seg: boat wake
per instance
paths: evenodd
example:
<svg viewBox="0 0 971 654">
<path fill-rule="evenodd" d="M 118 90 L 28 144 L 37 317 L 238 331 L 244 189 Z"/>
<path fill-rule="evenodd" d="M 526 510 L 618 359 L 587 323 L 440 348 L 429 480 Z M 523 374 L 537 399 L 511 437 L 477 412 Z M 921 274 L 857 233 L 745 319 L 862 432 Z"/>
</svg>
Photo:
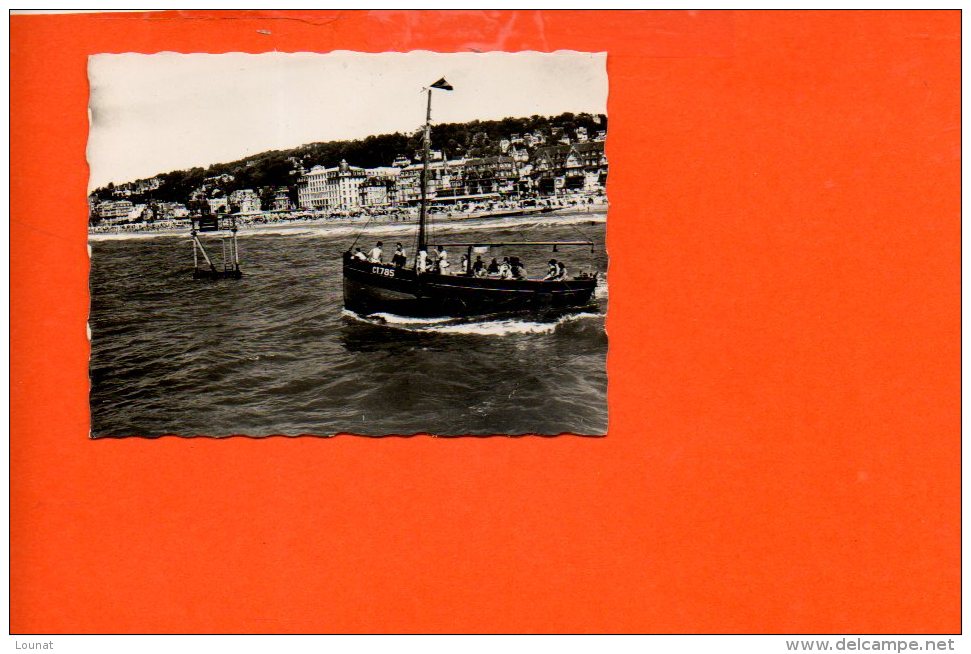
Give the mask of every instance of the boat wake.
<svg viewBox="0 0 971 654">
<path fill-rule="evenodd" d="M 553 333 L 563 326 L 568 324 L 591 320 L 602 320 L 603 314 L 591 312 L 570 313 L 548 321 L 541 321 L 509 317 L 484 317 L 476 319 L 448 317 L 436 318 L 417 318 L 385 313 L 377 313 L 364 316 L 346 309 L 341 312 L 345 317 L 372 325 L 381 326 L 411 332 L 462 335 L 491 336 L 505 336 L 521 334 L 540 334 Z"/>
</svg>

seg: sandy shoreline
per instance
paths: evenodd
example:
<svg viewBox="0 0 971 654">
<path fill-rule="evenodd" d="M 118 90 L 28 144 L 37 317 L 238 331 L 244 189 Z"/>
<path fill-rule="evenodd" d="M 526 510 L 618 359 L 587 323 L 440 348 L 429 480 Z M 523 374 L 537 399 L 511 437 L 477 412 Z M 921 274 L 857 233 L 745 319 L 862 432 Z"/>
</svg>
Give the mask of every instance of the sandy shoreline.
<svg viewBox="0 0 971 654">
<path fill-rule="evenodd" d="M 369 224 L 367 219 L 359 218 L 338 221 L 323 218 L 310 220 L 300 220 L 271 223 L 253 223 L 240 225 L 238 238 L 261 235 L 283 235 L 302 236 L 356 234 L 367 226 L 367 232 L 376 235 L 410 234 L 417 227 L 413 221 L 401 222 L 373 221 Z M 566 225 L 581 222 L 605 222 L 607 209 L 604 204 L 581 211 L 566 209 L 548 213 L 506 217 L 469 217 L 435 220 L 435 227 L 439 229 L 452 229 L 475 230 L 497 227 L 558 224 Z M 100 241 L 157 238 L 189 238 L 188 227 L 167 229 L 105 232 L 88 232 L 88 242 Z"/>
</svg>

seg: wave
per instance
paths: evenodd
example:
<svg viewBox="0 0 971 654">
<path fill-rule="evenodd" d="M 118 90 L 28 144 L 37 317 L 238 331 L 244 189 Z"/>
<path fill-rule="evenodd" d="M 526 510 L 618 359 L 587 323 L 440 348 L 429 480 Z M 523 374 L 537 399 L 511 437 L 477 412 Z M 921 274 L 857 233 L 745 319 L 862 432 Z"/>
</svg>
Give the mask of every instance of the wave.
<svg viewBox="0 0 971 654">
<path fill-rule="evenodd" d="M 489 336 L 504 336 L 522 334 L 536 334 L 553 333 L 563 325 L 584 320 L 602 319 L 603 313 L 581 312 L 564 315 L 554 321 L 538 321 L 510 318 L 475 320 L 453 317 L 431 318 L 418 318 L 385 313 L 377 313 L 364 316 L 344 308 L 342 315 L 368 324 L 382 326 L 412 332 L 446 334 Z"/>
<path fill-rule="evenodd" d="M 597 299 L 603 299 L 608 297 L 608 288 L 606 276 L 606 273 L 599 273 L 597 283 L 594 290 L 594 297 Z"/>
<path fill-rule="evenodd" d="M 380 312 L 378 313 L 370 314 L 364 318 L 367 319 L 376 320 L 382 324 L 401 325 L 438 325 L 456 321 L 457 319 L 452 317 L 428 318 L 401 316 L 394 314 Z M 343 313 L 348 314 L 359 315 L 351 311 L 344 309 Z"/>
<path fill-rule="evenodd" d="M 189 238 L 189 234 L 187 230 L 181 231 L 163 231 L 158 231 L 133 232 L 113 233 L 88 233 L 88 242 L 97 241 L 112 241 L 135 240 L 166 238 Z"/>
</svg>

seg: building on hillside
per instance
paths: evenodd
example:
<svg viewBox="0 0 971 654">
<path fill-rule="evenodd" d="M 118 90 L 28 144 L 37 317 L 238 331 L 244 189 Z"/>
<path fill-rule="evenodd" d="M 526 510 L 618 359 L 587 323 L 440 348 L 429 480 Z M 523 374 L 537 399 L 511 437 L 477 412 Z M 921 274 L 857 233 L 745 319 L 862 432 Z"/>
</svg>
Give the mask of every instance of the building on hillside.
<svg viewBox="0 0 971 654">
<path fill-rule="evenodd" d="M 161 181 L 158 177 L 154 177 L 146 180 L 141 180 L 133 184 L 133 190 L 134 193 L 139 194 L 160 188 Z"/>
<path fill-rule="evenodd" d="M 223 174 L 206 177 L 203 181 L 209 183 L 213 186 L 217 186 L 221 184 L 226 184 L 235 180 L 235 178 L 232 174 L 224 173 Z"/>
<path fill-rule="evenodd" d="M 508 153 L 508 154 L 516 163 L 521 164 L 525 164 L 530 159 L 528 150 L 524 147 L 520 148 L 512 147 Z"/>
<path fill-rule="evenodd" d="M 444 161 L 444 156 L 442 150 L 429 149 L 429 162 Z M 419 150 L 415 153 L 414 162 L 421 163 L 423 159 L 423 150 Z"/>
</svg>

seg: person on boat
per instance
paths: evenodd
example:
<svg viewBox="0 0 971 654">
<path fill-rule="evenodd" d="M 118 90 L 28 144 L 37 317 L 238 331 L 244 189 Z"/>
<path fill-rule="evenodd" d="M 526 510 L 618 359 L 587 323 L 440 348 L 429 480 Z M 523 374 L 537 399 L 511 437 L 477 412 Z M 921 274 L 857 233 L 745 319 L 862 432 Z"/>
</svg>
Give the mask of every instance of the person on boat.
<svg viewBox="0 0 971 654">
<path fill-rule="evenodd" d="M 473 273 L 476 277 L 480 277 L 484 276 L 485 272 L 485 265 L 482 260 L 481 255 L 478 255 L 475 262 L 473 264 Z"/>
<path fill-rule="evenodd" d="M 469 271 L 469 261 L 467 255 L 463 254 L 461 257 L 460 268 L 462 275 L 467 275 Z"/>
<path fill-rule="evenodd" d="M 525 279 L 526 275 L 525 271 L 525 267 L 522 261 L 519 257 L 510 257 L 511 274 L 512 278 L 518 280 Z"/>
<path fill-rule="evenodd" d="M 502 262 L 499 266 L 499 277 L 502 279 L 512 279 L 512 269 L 509 261 L 509 257 L 504 257 Z"/>
<path fill-rule="evenodd" d="M 395 251 L 392 257 L 392 262 L 396 267 L 401 268 L 406 265 L 406 257 L 405 252 L 403 248 L 402 243 L 398 242 L 395 247 Z"/>
<path fill-rule="evenodd" d="M 423 247 L 419 249 L 417 257 L 417 263 L 416 270 L 419 274 L 428 272 L 428 257 L 426 249 Z"/>
<path fill-rule="evenodd" d="M 359 260 L 367 262 L 368 258 L 359 246 L 353 254 L 353 258 Z"/>
<path fill-rule="evenodd" d="M 447 256 L 447 252 L 442 245 L 438 246 L 437 267 L 439 274 L 444 275 L 449 275 L 448 269 L 450 266 Z"/>
<path fill-rule="evenodd" d="M 378 241 L 375 246 L 370 252 L 368 256 L 368 260 L 373 263 L 382 263 L 382 247 L 383 243 L 380 241 Z"/>
<path fill-rule="evenodd" d="M 567 270 L 565 266 L 562 261 L 557 263 L 558 270 L 556 278 L 556 281 L 565 281 L 567 277 Z"/>
<path fill-rule="evenodd" d="M 487 275 L 498 275 L 500 271 L 500 267 L 498 263 L 496 258 L 492 258 L 492 259 L 487 269 Z"/>
<path fill-rule="evenodd" d="M 544 278 L 544 281 L 552 280 L 556 279 L 559 271 L 556 259 L 550 259 L 548 263 L 548 270 L 547 274 Z"/>
</svg>

